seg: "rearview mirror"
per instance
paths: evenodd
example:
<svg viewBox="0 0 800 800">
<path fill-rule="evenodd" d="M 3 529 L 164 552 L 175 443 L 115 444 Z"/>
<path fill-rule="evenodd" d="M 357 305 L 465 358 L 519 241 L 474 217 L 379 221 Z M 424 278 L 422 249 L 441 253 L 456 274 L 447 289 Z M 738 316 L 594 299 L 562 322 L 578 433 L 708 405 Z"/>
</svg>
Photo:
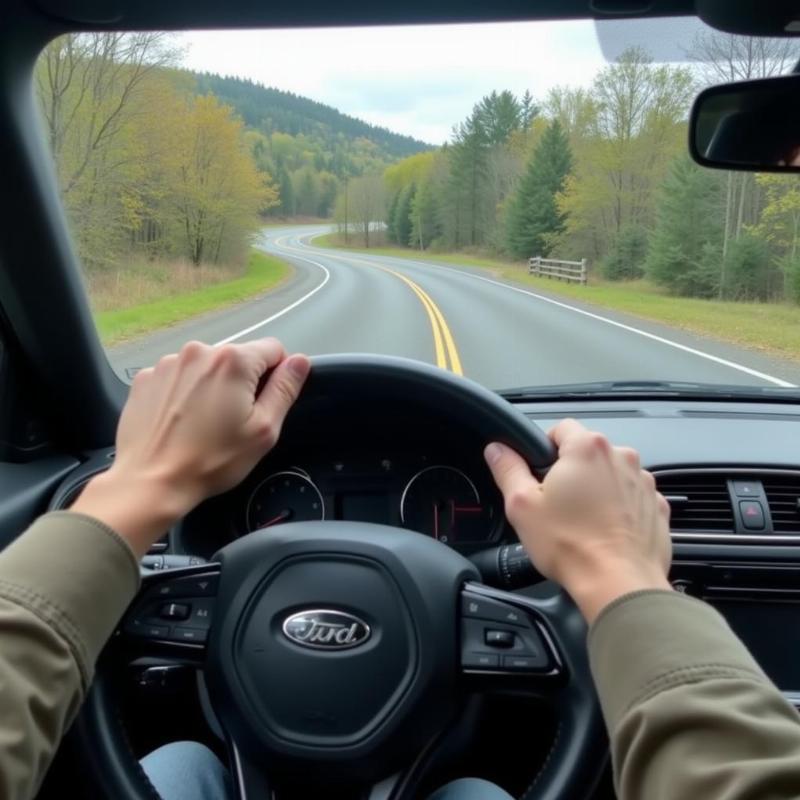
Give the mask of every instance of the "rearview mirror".
<svg viewBox="0 0 800 800">
<path fill-rule="evenodd" d="M 777 172 L 800 172 L 800 75 L 784 76 L 719 85 L 703 90 L 695 100 L 690 117 L 690 150 L 693 158 L 701 165 L 720 168 Z"/>
</svg>

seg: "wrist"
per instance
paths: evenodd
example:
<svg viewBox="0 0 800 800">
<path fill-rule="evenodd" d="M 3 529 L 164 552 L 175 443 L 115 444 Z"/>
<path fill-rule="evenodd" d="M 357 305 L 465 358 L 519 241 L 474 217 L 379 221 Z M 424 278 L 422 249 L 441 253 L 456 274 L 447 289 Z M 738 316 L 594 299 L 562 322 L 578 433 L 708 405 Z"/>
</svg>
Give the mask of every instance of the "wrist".
<svg viewBox="0 0 800 800">
<path fill-rule="evenodd" d="M 588 624 L 592 624 L 606 606 L 623 596 L 637 591 L 650 590 L 672 590 L 666 575 L 660 565 L 647 561 L 615 559 L 597 562 L 592 569 L 587 572 L 570 576 L 563 581 L 563 585 L 581 611 Z"/>
<path fill-rule="evenodd" d="M 70 510 L 94 517 L 115 530 L 131 547 L 137 557 L 142 557 L 153 543 L 159 539 L 175 522 L 191 509 L 194 503 L 166 481 L 155 476 L 125 474 L 123 470 L 112 466 L 109 470 L 93 478 L 86 486 Z"/>
</svg>

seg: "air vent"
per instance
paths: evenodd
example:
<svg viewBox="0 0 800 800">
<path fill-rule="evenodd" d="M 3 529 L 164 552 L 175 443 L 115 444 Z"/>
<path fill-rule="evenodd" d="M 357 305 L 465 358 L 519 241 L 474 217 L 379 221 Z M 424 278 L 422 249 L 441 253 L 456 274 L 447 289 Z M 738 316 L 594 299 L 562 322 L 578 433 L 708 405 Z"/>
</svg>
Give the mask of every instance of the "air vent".
<svg viewBox="0 0 800 800">
<path fill-rule="evenodd" d="M 795 475 L 788 474 L 763 475 L 762 481 L 771 515 L 774 534 L 800 534 L 800 474 Z"/>
<path fill-rule="evenodd" d="M 720 474 L 696 473 L 687 472 L 655 475 L 658 489 L 670 502 L 671 510 L 671 530 L 677 532 L 692 532 L 735 533 L 735 524 L 725 475 Z"/>
</svg>

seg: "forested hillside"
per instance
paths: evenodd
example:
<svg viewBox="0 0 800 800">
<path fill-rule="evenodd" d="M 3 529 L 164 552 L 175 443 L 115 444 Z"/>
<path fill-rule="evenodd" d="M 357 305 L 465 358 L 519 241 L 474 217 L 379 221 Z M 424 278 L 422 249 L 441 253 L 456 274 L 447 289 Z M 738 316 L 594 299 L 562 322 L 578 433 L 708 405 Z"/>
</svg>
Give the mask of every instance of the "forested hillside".
<svg viewBox="0 0 800 800">
<path fill-rule="evenodd" d="M 278 132 L 295 136 L 300 134 L 322 140 L 333 150 L 340 136 L 351 139 L 365 138 L 377 145 L 382 156 L 388 160 L 400 159 L 430 147 L 417 140 L 365 122 L 345 114 L 332 107 L 292 93 L 261 85 L 245 79 L 226 77 L 205 73 L 191 73 L 199 94 L 211 93 L 233 108 L 246 124 L 267 134 Z"/>
<path fill-rule="evenodd" d="M 474 249 L 520 259 L 538 255 L 570 259 L 588 258 L 594 273 L 609 280 L 647 279 L 674 294 L 742 300 L 800 300 L 800 192 L 797 177 L 714 171 L 694 166 L 687 154 L 687 117 L 692 98 L 703 85 L 788 72 L 800 56 L 800 46 L 791 40 L 756 40 L 710 32 L 693 41 L 687 65 L 658 65 L 643 50 L 632 47 L 598 73 L 589 89 L 559 86 L 540 98 L 516 97 L 509 91 L 494 92 L 480 100 L 443 149 L 411 156 L 385 170 L 380 187 L 370 177 L 352 181 L 347 214 L 362 232 L 368 215 L 359 212 L 379 191 L 385 194 L 388 239 L 403 246 L 446 251 Z M 344 198 L 340 198 L 337 219 L 344 217 Z"/>
</svg>

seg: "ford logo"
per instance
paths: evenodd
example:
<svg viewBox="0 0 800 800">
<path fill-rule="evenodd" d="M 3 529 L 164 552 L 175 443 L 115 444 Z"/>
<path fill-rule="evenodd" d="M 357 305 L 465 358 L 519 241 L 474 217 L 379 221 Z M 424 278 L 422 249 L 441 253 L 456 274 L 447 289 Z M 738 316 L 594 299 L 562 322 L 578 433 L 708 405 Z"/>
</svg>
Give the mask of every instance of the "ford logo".
<svg viewBox="0 0 800 800">
<path fill-rule="evenodd" d="M 285 619 L 282 626 L 283 633 L 291 641 L 305 647 L 333 650 L 338 650 L 356 647 L 365 643 L 371 636 L 371 629 L 365 622 L 351 614 L 333 610 L 318 609 L 295 613 Z"/>
</svg>

